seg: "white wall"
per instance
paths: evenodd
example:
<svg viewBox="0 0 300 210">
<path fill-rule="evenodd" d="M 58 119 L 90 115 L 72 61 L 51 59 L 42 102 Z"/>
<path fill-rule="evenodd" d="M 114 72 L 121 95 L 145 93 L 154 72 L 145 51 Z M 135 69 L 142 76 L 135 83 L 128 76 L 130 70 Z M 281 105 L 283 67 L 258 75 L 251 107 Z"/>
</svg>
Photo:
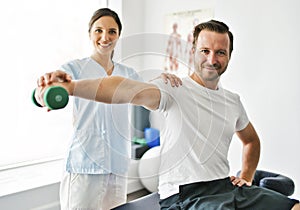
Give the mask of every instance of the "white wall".
<svg viewBox="0 0 300 210">
<path fill-rule="evenodd" d="M 298 9 L 300 5 L 299 0 L 279 0 L 275 1 L 269 0 L 262 1 L 256 0 L 228 0 L 224 1 L 220 0 L 211 1 L 197 0 L 188 0 L 184 1 L 178 0 L 144 0 L 142 4 L 136 0 L 126 0 L 122 11 L 123 21 L 129 19 L 124 27 L 127 27 L 126 35 L 128 36 L 139 33 L 164 33 L 164 15 L 174 12 L 215 7 L 215 18 L 227 22 L 234 34 L 234 49 L 231 61 L 227 71 L 222 78 L 222 85 L 235 92 L 239 93 L 251 120 L 257 130 L 262 142 L 262 151 L 261 158 L 258 168 L 281 173 L 292 177 L 296 184 L 295 196 L 300 199 L 300 166 L 299 162 L 300 134 L 300 70 L 297 64 L 300 54 L 299 48 L 300 40 L 298 36 L 300 29 Z M 229 157 L 233 173 L 239 170 L 241 161 L 241 144 L 234 138 Z M 136 59 L 138 68 L 143 71 L 151 69 L 161 69 L 161 65 L 144 55 L 143 59 Z M 131 66 L 135 66 L 135 62 L 131 62 Z M 145 48 L 147 43 L 143 43 Z"/>
<path fill-rule="evenodd" d="M 258 132 L 262 143 L 262 153 L 260 163 L 257 168 L 280 172 L 293 178 L 296 183 L 296 191 L 294 195 L 300 198 L 300 166 L 299 162 L 300 136 L 300 96 L 300 70 L 297 64 L 300 54 L 299 49 L 300 45 L 299 32 L 300 34 L 299 14 L 300 2 L 296 0 L 281 0 L 273 1 L 269 0 L 261 1 L 256 0 L 252 1 L 241 1 L 235 0 L 223 1 L 219 0 L 216 7 L 216 18 L 220 19 L 229 24 L 232 29 L 235 36 L 235 48 L 230 66 L 223 79 L 223 86 L 238 92 L 241 96 L 250 118 Z M 231 150 L 230 158 L 233 168 L 238 168 L 239 164 L 238 158 L 240 154 L 238 144 L 233 144 Z"/>
</svg>

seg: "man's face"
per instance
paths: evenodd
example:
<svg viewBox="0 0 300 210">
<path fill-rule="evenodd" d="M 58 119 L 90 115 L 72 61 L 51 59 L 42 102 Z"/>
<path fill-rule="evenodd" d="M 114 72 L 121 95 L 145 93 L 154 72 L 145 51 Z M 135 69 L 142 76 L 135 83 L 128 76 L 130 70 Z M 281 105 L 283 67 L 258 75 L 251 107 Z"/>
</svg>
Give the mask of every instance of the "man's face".
<svg viewBox="0 0 300 210">
<path fill-rule="evenodd" d="M 226 70 L 228 63 L 230 59 L 229 50 L 230 42 L 228 34 L 223 34 L 206 30 L 202 30 L 198 37 L 197 44 L 194 50 L 195 56 L 195 63 L 194 61 L 195 69 L 195 73 L 200 76 L 203 81 L 210 82 L 218 82 L 219 78 Z"/>
</svg>

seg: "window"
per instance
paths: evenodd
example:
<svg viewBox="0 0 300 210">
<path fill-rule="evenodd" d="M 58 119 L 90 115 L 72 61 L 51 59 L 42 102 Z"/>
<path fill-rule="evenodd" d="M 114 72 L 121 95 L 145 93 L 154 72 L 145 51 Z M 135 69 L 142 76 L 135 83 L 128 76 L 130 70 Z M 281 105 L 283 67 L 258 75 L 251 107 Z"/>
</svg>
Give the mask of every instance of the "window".
<svg viewBox="0 0 300 210">
<path fill-rule="evenodd" d="M 23 164 L 27 162 L 58 158 L 63 157 L 68 142 L 71 134 L 71 122 L 72 118 L 70 102 L 66 109 L 48 112 L 44 109 L 39 108 L 34 105 L 31 100 L 31 95 L 36 83 L 37 78 L 44 73 L 58 69 L 60 65 L 70 60 L 83 57 L 90 56 L 91 50 L 88 35 L 88 22 L 94 11 L 102 6 L 106 5 L 104 1 L 98 0 L 91 0 L 87 1 L 79 0 L 15 0 L 2 2 L 1 3 L 0 21 L 2 29 L 0 42 L 1 66 L 1 80 L 0 84 L 1 96 L 1 107 L 0 111 L 1 121 L 0 144 L 0 169 L 6 168 L 18 164 Z"/>
</svg>

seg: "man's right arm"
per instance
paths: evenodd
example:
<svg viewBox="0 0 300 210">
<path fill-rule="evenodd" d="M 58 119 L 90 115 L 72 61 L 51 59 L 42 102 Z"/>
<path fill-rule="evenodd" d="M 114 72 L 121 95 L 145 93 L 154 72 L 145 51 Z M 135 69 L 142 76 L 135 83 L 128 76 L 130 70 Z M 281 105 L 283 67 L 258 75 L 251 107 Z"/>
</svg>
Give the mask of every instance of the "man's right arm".
<svg viewBox="0 0 300 210">
<path fill-rule="evenodd" d="M 117 76 L 112 76 L 96 79 L 80 80 L 62 83 L 60 82 L 54 83 L 52 84 L 64 87 L 69 93 L 69 94 L 74 96 L 105 103 L 113 104 L 117 104 L 130 103 L 135 105 L 139 105 L 151 110 L 156 110 L 159 106 L 161 96 L 159 88 L 153 84 L 141 82 Z"/>
</svg>

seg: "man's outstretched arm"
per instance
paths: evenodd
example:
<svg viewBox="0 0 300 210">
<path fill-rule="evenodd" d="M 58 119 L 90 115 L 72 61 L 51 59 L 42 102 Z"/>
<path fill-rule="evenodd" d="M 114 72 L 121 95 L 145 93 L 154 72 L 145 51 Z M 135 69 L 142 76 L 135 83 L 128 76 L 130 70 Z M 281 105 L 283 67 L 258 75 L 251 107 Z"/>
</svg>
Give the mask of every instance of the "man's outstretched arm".
<svg viewBox="0 0 300 210">
<path fill-rule="evenodd" d="M 67 90 L 70 95 L 100 102 L 107 103 L 111 104 L 111 103 L 115 104 L 130 103 L 135 105 L 139 105 L 151 110 L 155 110 L 158 108 L 161 96 L 158 87 L 152 84 L 137 81 L 117 76 L 112 76 L 108 77 L 95 79 L 80 80 L 67 82 L 60 82 L 52 83 L 52 85 L 62 86 Z"/>
</svg>

